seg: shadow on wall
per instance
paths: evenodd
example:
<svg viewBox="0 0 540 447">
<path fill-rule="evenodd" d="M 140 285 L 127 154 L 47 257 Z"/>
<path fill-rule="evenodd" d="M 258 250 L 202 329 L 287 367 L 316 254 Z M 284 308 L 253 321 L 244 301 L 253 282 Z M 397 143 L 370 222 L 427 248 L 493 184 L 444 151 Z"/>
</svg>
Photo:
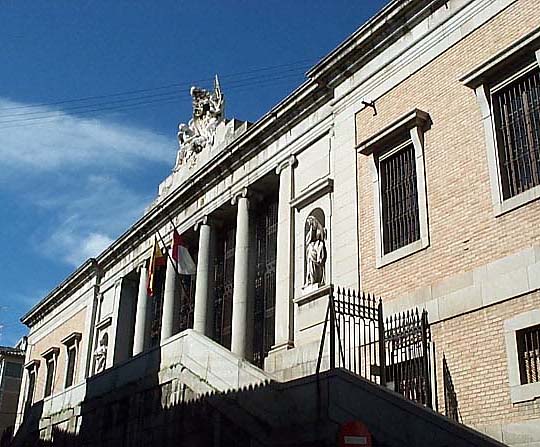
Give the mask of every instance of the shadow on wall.
<svg viewBox="0 0 540 447">
<path fill-rule="evenodd" d="M 446 358 L 443 353 L 443 384 L 444 388 L 445 410 L 445 415 L 449 418 L 457 422 L 462 423 L 462 419 L 459 410 L 459 404 L 456 393 L 451 374 Z"/>
<path fill-rule="evenodd" d="M 80 416 L 76 418 L 56 414 L 42 420 L 44 403 L 40 401 L 28 408 L 22 425 L 14 438 L 4 445 L 14 447 L 61 447 L 134 446 L 188 446 L 198 447 L 209 446 L 238 447 L 251 445 L 249 436 L 236 424 L 224 415 L 227 411 L 220 410 L 224 400 L 235 400 L 238 393 L 215 394 L 196 399 L 193 390 L 172 375 L 170 380 L 160 380 L 157 372 L 118 388 L 108 391 L 115 371 L 107 370 L 88 379 L 86 383 L 86 396 L 80 407 Z M 256 392 L 251 388 L 243 392 L 247 394 Z M 69 410 L 62 413 L 72 415 Z"/>
<path fill-rule="evenodd" d="M 399 394 L 370 382 L 342 369 L 338 369 L 284 383 L 273 382 L 249 387 L 239 391 L 207 394 L 197 398 L 193 390 L 208 386 L 201 381 L 193 382 L 188 370 L 171 372 L 166 369 L 160 372 L 159 382 L 157 373 L 104 393 L 103 383 L 110 380 L 105 372 L 88 381 L 87 396 L 81 406 L 78 421 L 73 417 L 60 422 L 58 415 L 52 415 L 53 424 L 39 432 L 39 418 L 43 413 L 42 403 L 37 403 L 13 442 L 13 446 L 95 447 L 99 446 L 204 447 L 275 447 L 335 447 L 340 427 L 351 421 L 360 421 L 370 430 L 374 447 L 426 446 L 435 447 L 504 447 L 500 443 L 404 398 Z M 75 421 L 79 427 L 77 434 L 73 434 L 76 426 Z"/>
</svg>

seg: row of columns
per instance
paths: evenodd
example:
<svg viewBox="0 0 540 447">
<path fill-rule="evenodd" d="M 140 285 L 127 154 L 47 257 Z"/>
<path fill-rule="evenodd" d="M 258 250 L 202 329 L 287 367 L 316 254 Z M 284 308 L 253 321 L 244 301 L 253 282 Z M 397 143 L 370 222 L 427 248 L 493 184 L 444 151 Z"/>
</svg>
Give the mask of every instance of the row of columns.
<svg viewBox="0 0 540 447">
<path fill-rule="evenodd" d="M 249 202 L 247 196 L 247 190 L 243 190 L 233 201 L 237 206 L 237 218 L 235 256 L 231 351 L 241 357 L 246 356 L 248 292 L 249 288 L 248 278 L 249 264 Z M 209 303 L 210 292 L 211 256 L 213 229 L 208 218 L 204 218 L 198 226 L 199 230 L 199 245 L 196 281 L 194 316 L 194 330 L 210 337 L 209 311 L 211 303 Z M 140 269 L 140 274 L 137 303 L 133 349 L 133 356 L 143 352 L 150 322 L 151 302 L 147 295 L 148 268 L 144 264 Z M 162 312 L 161 341 L 165 340 L 174 335 L 175 294 L 177 277 L 176 267 L 168 256 L 167 259 Z"/>
<path fill-rule="evenodd" d="M 293 156 L 275 169 L 280 178 L 278 213 L 277 254 L 276 275 L 276 316 L 275 348 L 288 347 L 292 342 L 292 294 L 290 278 L 294 276 L 293 265 L 293 220 L 291 214 L 290 202 L 294 194 L 293 168 L 296 160 Z M 250 228 L 248 190 L 245 188 L 232 199 L 232 204 L 237 206 L 233 297 L 232 308 L 232 320 L 231 351 L 242 358 L 246 356 L 248 320 Z M 213 226 L 206 216 L 197 226 L 199 233 L 199 248 L 198 253 L 194 313 L 194 330 L 204 335 L 211 336 L 210 311 L 212 307 L 209 301 L 211 294 L 210 280 L 212 271 L 212 252 Z M 140 272 L 133 350 L 133 356 L 144 351 L 150 321 L 150 300 L 147 296 L 148 269 L 144 264 Z M 165 340 L 173 335 L 174 327 L 175 293 L 177 276 L 175 267 L 168 257 L 166 270 L 161 331 L 161 341 Z"/>
</svg>

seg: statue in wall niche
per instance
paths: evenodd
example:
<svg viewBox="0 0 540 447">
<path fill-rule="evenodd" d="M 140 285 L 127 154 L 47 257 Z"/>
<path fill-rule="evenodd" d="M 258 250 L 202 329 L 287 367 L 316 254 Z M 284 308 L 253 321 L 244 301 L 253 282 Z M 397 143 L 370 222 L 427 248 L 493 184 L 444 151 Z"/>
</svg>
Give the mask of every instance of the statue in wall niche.
<svg viewBox="0 0 540 447">
<path fill-rule="evenodd" d="M 192 98 L 193 112 L 193 117 L 187 124 L 183 123 L 179 124 L 178 132 L 179 152 L 178 150 L 174 171 L 178 171 L 181 167 L 187 165 L 189 169 L 195 165 L 197 156 L 204 148 L 212 146 L 214 142 L 217 126 L 225 120 L 224 115 L 224 97 L 216 74 L 213 93 L 199 87 L 192 87 L 190 93 Z"/>
<path fill-rule="evenodd" d="M 106 364 L 108 344 L 108 334 L 104 333 L 99 341 L 98 346 L 94 352 L 95 369 L 95 373 L 101 372 L 105 370 Z"/>
<path fill-rule="evenodd" d="M 325 266 L 327 255 L 325 243 L 326 233 L 323 225 L 315 216 L 310 215 L 306 221 L 305 257 L 306 275 L 305 285 L 323 285 L 325 282 Z"/>
</svg>

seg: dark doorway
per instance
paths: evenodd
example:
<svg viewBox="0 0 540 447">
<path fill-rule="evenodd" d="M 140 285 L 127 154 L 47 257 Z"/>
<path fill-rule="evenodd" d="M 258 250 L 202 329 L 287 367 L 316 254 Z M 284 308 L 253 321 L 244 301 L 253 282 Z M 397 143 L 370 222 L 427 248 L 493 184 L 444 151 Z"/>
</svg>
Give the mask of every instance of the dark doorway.
<svg viewBox="0 0 540 447">
<path fill-rule="evenodd" d="M 151 347 L 158 346 L 160 342 L 161 330 L 161 323 L 164 289 L 166 269 L 166 266 L 157 266 L 155 270 L 154 295 L 153 297 L 149 297 L 152 301 L 150 336 L 150 343 Z"/>
<path fill-rule="evenodd" d="M 234 227 L 224 227 L 218 234 L 216 246 L 216 255 L 214 261 L 214 340 L 230 350 L 231 344 L 232 322 L 232 305 L 233 293 L 234 271 L 235 245 L 235 237 L 236 233 Z"/>
<path fill-rule="evenodd" d="M 276 267 L 278 208 L 277 198 L 269 198 L 260 203 L 256 211 L 256 262 L 255 285 L 254 330 L 253 360 L 256 365 L 262 368 L 264 367 L 264 360 L 274 343 L 275 339 L 275 310 L 276 288 Z"/>
</svg>

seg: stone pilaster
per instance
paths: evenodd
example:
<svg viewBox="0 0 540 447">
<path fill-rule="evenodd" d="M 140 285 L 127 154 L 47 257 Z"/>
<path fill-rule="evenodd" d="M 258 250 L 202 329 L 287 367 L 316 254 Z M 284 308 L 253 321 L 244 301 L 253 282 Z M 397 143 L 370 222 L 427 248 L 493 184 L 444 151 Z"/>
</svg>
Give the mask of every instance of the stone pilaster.
<svg viewBox="0 0 540 447">
<path fill-rule="evenodd" d="M 276 172 L 280 177 L 279 182 L 277 244 L 276 265 L 276 293 L 275 316 L 275 341 L 272 349 L 276 350 L 292 346 L 293 342 L 294 327 L 293 323 L 294 307 L 293 301 L 294 290 L 293 286 L 294 282 L 294 217 L 292 213 L 290 203 L 294 196 L 294 167 L 296 163 L 296 157 L 292 156 L 277 166 Z"/>
</svg>

